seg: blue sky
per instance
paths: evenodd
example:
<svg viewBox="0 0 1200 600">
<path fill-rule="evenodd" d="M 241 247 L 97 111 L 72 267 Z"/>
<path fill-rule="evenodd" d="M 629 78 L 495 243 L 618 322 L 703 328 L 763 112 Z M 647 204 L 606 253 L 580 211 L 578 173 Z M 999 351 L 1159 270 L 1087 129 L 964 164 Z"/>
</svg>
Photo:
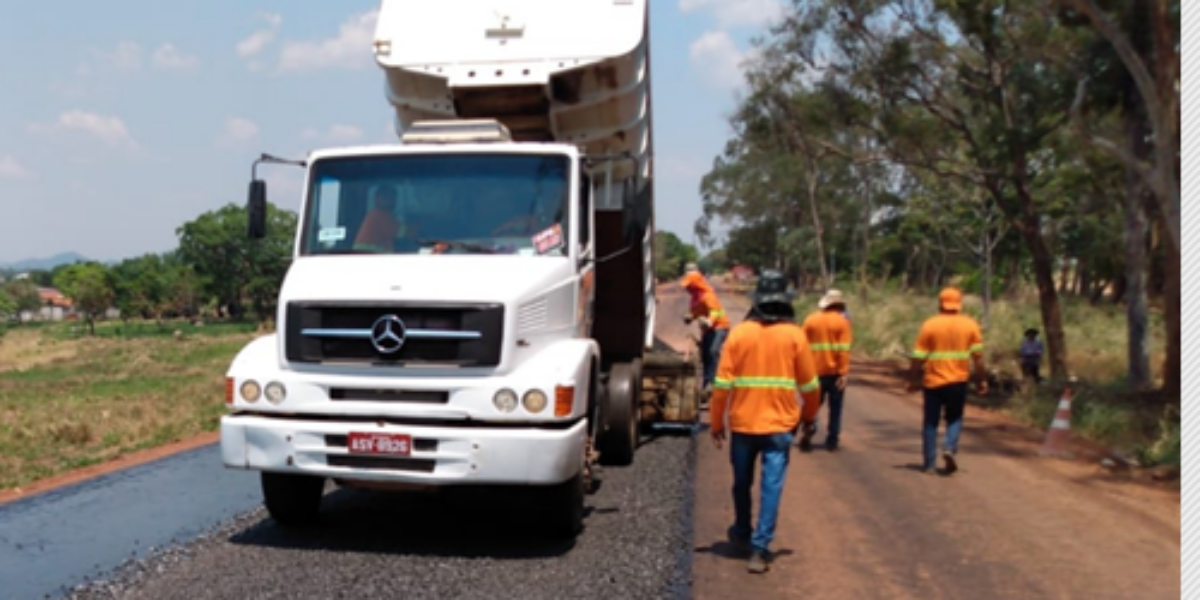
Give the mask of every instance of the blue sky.
<svg viewBox="0 0 1200 600">
<path fill-rule="evenodd" d="M 125 0 L 104 2 L 77 0 L 59 3 L 0 0 L 0 264 L 72 251 L 106 262 L 175 248 L 177 225 L 231 202 L 243 204 L 251 161 L 261 152 L 300 157 L 313 148 L 346 143 L 394 142 L 391 111 L 383 96 L 383 76 L 370 55 L 378 0 L 298 3 L 269 0 L 226 2 Z M 697 185 L 729 135 L 726 119 L 741 83 L 738 65 L 751 40 L 780 9 L 779 0 L 651 0 L 658 224 L 689 241 L 701 208 Z M 292 211 L 298 208 L 301 177 L 286 167 L 267 167 L 271 201 Z"/>
</svg>

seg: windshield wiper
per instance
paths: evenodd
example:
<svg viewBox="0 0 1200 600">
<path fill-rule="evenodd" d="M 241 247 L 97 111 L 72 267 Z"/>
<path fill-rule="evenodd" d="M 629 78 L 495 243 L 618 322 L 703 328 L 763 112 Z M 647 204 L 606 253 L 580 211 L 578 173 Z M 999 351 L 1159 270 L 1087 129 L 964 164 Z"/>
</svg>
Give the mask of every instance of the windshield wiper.
<svg viewBox="0 0 1200 600">
<path fill-rule="evenodd" d="M 475 252 L 489 254 L 496 254 L 495 250 L 485 246 L 468 242 L 444 240 L 432 239 L 421 239 L 417 241 L 421 246 L 444 245 L 459 248 L 471 252 Z"/>
</svg>

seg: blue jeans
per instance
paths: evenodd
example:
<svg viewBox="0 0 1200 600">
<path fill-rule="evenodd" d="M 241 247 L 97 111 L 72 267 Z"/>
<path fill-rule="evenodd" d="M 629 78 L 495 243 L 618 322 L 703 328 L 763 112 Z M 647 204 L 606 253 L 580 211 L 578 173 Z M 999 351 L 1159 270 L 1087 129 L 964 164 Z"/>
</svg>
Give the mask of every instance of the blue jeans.
<svg viewBox="0 0 1200 600">
<path fill-rule="evenodd" d="M 708 329 L 704 331 L 701 340 L 701 353 L 703 369 L 703 385 L 707 387 L 713 383 L 720 357 L 721 350 L 730 330 L 726 329 Z"/>
<path fill-rule="evenodd" d="M 924 423 L 923 436 L 924 468 L 935 467 L 937 447 L 936 442 L 938 428 L 944 411 L 945 419 L 947 424 L 944 445 L 944 450 L 953 453 L 957 452 L 968 388 L 966 382 L 924 389 Z"/>
<path fill-rule="evenodd" d="M 819 378 L 823 405 L 827 399 L 829 404 L 829 421 L 825 443 L 826 447 L 837 446 L 840 432 L 843 404 L 845 392 L 837 388 L 837 380 L 841 377 L 839 375 L 823 376 Z"/>
<path fill-rule="evenodd" d="M 735 509 L 734 535 L 741 540 L 749 539 L 752 548 L 766 552 L 773 539 L 781 497 L 786 477 L 793 435 L 787 432 L 759 435 L 732 432 L 730 440 L 730 451 L 734 477 L 733 494 Z M 751 487 L 754 481 L 756 460 L 761 452 L 762 458 L 762 480 L 760 492 L 761 505 L 757 527 L 751 529 Z"/>
</svg>

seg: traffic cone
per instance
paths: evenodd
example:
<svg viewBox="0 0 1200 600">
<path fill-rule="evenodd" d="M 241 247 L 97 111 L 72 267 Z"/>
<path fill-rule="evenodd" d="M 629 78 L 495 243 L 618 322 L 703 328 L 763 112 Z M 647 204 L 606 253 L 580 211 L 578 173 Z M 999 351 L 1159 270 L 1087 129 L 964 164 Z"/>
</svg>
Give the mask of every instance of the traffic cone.
<svg viewBox="0 0 1200 600">
<path fill-rule="evenodd" d="M 1066 447 L 1070 439 L 1072 390 L 1068 387 L 1064 391 L 1043 444 L 1038 452 L 1039 456 L 1053 456 L 1067 458 L 1072 456 Z"/>
</svg>

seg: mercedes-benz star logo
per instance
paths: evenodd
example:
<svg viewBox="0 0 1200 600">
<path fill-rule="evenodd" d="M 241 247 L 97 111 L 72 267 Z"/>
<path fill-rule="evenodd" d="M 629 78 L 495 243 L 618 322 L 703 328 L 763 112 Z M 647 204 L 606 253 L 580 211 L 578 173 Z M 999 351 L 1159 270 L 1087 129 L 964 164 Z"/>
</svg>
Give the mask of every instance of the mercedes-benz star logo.
<svg viewBox="0 0 1200 600">
<path fill-rule="evenodd" d="M 371 343 L 380 354 L 390 355 L 399 352 L 405 343 L 406 329 L 402 320 L 394 314 L 389 314 L 381 317 L 374 322 L 371 328 Z"/>
</svg>

